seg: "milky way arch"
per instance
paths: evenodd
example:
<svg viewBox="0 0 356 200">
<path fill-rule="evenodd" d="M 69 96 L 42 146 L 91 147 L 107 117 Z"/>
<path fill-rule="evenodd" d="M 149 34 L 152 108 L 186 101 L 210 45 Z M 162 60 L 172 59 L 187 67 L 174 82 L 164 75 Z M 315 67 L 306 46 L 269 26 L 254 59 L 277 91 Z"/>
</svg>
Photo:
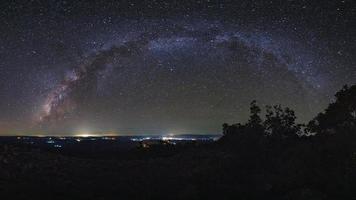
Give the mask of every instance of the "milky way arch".
<svg viewBox="0 0 356 200">
<path fill-rule="evenodd" d="M 191 24 L 182 24 L 176 25 L 172 29 L 172 24 L 167 23 L 165 27 L 159 29 L 134 27 L 129 33 L 113 38 L 97 50 L 91 52 L 81 60 L 80 66 L 72 68 L 67 74 L 64 80 L 59 83 L 48 95 L 37 118 L 37 123 L 41 125 L 54 123 L 70 117 L 70 113 L 75 113 L 78 107 L 98 85 L 98 79 L 102 79 L 101 73 L 105 73 L 107 68 L 114 68 L 118 76 L 125 73 L 131 64 L 135 62 L 142 66 L 148 63 L 154 63 L 155 66 L 148 70 L 154 74 L 161 69 L 162 65 L 172 72 L 188 66 L 201 66 L 194 71 L 203 70 L 226 70 L 227 66 L 234 72 L 239 73 L 240 79 L 247 78 L 241 73 L 253 73 L 256 79 L 273 79 L 277 76 L 284 76 L 293 86 L 308 93 L 322 87 L 326 77 L 316 72 L 317 65 L 310 50 L 287 38 L 275 37 L 270 34 L 242 31 L 233 26 L 215 22 L 205 26 L 203 22 L 199 25 Z M 216 77 L 217 83 L 225 82 L 233 77 Z M 150 76 L 145 69 L 140 68 L 139 73 L 143 76 Z M 211 105 L 219 105 L 223 99 L 219 99 Z M 156 24 L 148 21 L 145 26 L 151 25 Z M 281 84 L 270 81 L 270 84 Z M 187 69 L 191 72 L 195 69 Z M 151 77 L 144 77 L 151 80 Z M 130 34 L 133 30 L 135 34 Z"/>
</svg>

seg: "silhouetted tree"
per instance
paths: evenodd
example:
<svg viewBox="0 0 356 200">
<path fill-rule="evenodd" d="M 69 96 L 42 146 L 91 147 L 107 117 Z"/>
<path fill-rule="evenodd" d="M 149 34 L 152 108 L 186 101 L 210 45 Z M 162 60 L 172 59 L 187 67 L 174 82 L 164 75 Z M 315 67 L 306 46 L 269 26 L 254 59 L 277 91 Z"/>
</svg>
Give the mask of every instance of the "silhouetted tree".
<svg viewBox="0 0 356 200">
<path fill-rule="evenodd" d="M 257 106 L 256 100 L 253 100 L 250 104 L 250 118 L 248 122 L 248 125 L 251 126 L 260 126 L 262 121 L 259 115 L 261 113 L 261 109 Z"/>
<path fill-rule="evenodd" d="M 221 126 L 223 126 L 223 135 L 224 135 L 228 134 L 229 124 L 225 123 Z"/>
<path fill-rule="evenodd" d="M 349 87 L 346 84 L 341 90 L 337 92 L 335 96 L 336 98 L 335 102 L 331 103 L 324 112 L 317 115 L 308 125 L 308 131 L 318 133 L 323 133 L 332 134 L 338 132 L 355 132 L 356 128 L 356 85 Z"/>
<path fill-rule="evenodd" d="M 300 134 L 301 126 L 300 124 L 296 124 L 295 122 L 296 118 L 294 111 L 287 107 L 283 109 L 280 105 L 276 105 L 272 107 L 270 106 L 266 106 L 266 119 L 264 122 L 265 131 L 268 136 L 279 137 L 285 138 L 286 137 L 296 136 Z"/>
<path fill-rule="evenodd" d="M 261 110 L 259 106 L 257 105 L 256 100 L 253 100 L 250 104 L 250 117 L 248 121 L 245 125 L 240 126 L 240 130 L 244 130 L 242 131 L 248 136 L 245 136 L 250 138 L 246 138 L 244 139 L 251 140 L 259 140 L 260 136 L 263 136 L 264 134 L 264 128 L 262 124 L 262 120 L 260 116 Z"/>
</svg>

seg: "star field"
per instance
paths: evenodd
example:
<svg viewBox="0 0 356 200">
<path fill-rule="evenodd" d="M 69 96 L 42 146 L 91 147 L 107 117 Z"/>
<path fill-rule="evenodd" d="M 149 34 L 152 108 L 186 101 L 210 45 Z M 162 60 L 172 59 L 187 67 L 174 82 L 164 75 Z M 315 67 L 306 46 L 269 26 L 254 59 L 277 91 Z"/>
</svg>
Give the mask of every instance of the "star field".
<svg viewBox="0 0 356 200">
<path fill-rule="evenodd" d="M 83 131 L 91 133 L 142 134 L 190 133 L 203 134 L 220 133 L 221 124 L 247 120 L 249 102 L 255 99 L 262 106 L 269 104 L 282 104 L 295 110 L 299 121 L 306 122 L 323 109 L 332 99 L 335 92 L 345 84 L 355 84 L 356 76 L 355 54 L 356 40 L 355 22 L 356 8 L 352 0 L 319 1 L 264 1 L 260 0 L 246 1 L 102 1 L 52 1 L 1 1 L 0 60 L 0 134 L 59 134 L 72 135 Z"/>
</svg>

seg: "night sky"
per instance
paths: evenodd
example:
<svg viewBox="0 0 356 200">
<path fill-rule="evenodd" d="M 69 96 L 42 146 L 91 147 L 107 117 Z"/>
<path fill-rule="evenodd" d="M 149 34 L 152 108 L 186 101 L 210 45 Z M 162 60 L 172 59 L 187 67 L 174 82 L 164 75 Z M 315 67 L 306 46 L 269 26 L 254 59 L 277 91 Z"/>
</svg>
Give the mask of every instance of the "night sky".
<svg viewBox="0 0 356 200">
<path fill-rule="evenodd" d="M 157 1 L 153 0 L 125 1 L 88 1 L 80 0 L 70 1 L 2 0 L 0 6 L 0 135 L 66 135 L 89 134 L 210 134 L 221 133 L 221 123 L 245 122 L 249 114 L 249 102 L 255 99 L 262 107 L 267 104 L 280 104 L 295 109 L 299 122 L 306 122 L 325 108 L 343 84 L 356 84 L 356 8 L 354 0 L 333 0 L 317 1 L 293 0 L 187 1 Z"/>
</svg>

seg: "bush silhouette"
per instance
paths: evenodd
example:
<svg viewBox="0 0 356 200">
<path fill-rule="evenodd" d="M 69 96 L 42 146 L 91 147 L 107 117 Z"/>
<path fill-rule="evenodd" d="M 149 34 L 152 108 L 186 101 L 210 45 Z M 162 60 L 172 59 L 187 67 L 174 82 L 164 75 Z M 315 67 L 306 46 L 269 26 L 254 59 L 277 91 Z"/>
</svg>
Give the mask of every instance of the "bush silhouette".
<svg viewBox="0 0 356 200">
<path fill-rule="evenodd" d="M 295 123 L 296 117 L 294 111 L 287 107 L 283 109 L 280 105 L 276 105 L 272 107 L 267 105 L 266 109 L 266 118 L 264 122 L 265 133 L 269 136 L 280 138 L 293 137 L 295 137 L 300 134 L 301 129 L 301 125 Z"/>
<path fill-rule="evenodd" d="M 336 98 L 335 102 L 329 104 L 325 111 L 317 115 L 308 125 L 308 131 L 310 132 L 322 134 L 348 133 L 355 133 L 356 127 L 356 85 L 349 87 L 346 84 L 341 90 L 337 92 L 335 96 Z"/>
</svg>

